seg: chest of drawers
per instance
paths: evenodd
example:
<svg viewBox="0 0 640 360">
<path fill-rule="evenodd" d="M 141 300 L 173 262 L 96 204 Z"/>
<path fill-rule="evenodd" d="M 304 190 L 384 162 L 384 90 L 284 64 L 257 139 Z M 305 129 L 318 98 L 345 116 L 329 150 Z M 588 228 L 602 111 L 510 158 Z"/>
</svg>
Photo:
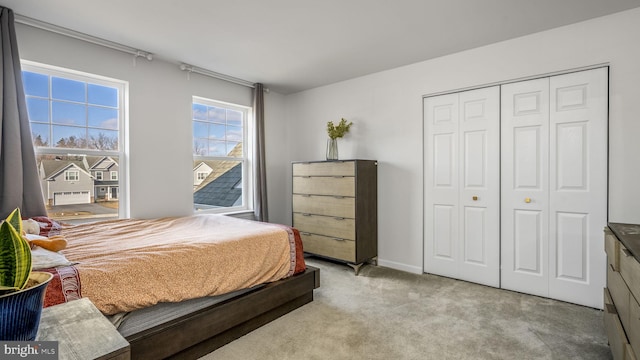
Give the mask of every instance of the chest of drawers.
<svg viewBox="0 0 640 360">
<path fill-rule="evenodd" d="M 604 291 L 604 321 L 605 329 L 614 360 L 621 359 L 636 359 L 640 351 L 640 285 L 640 264 L 638 260 L 640 253 L 640 225 L 610 223 L 605 230 L 605 250 L 607 254 L 607 286 Z"/>
<path fill-rule="evenodd" d="M 305 252 L 346 262 L 353 265 L 360 265 L 377 257 L 377 162 L 372 160 L 346 160 L 338 161 L 296 162 L 292 164 L 293 181 L 292 208 L 293 217 L 292 222 L 294 227 L 300 231 Z M 359 267 L 354 267 L 357 273 Z"/>
</svg>

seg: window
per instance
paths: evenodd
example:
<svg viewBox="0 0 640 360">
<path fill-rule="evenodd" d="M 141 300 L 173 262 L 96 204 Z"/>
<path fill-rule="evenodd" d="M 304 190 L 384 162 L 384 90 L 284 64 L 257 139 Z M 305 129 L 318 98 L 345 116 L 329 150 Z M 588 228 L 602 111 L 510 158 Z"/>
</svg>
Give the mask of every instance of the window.
<svg viewBox="0 0 640 360">
<path fill-rule="evenodd" d="M 214 212 L 227 212 L 251 209 L 250 198 L 251 188 L 249 159 L 250 145 L 247 139 L 249 120 L 250 108 L 197 97 L 194 97 L 192 106 L 194 170 L 195 174 L 194 193 L 194 207 L 196 211 L 208 210 Z"/>
<path fill-rule="evenodd" d="M 70 171 L 65 171 L 64 176 L 65 174 L 65 181 L 78 181 L 79 179 L 79 172 L 74 170 L 68 170 Z"/>
<path fill-rule="evenodd" d="M 43 192 L 49 216 L 58 219 L 65 215 L 64 221 L 70 221 L 108 215 L 126 217 L 125 208 L 121 204 L 122 199 L 114 198 L 102 190 L 103 171 L 110 170 L 110 179 L 116 182 L 110 186 L 115 194 L 123 184 L 118 181 L 120 172 L 124 169 L 119 160 L 124 159 L 125 123 L 125 100 L 127 86 L 126 82 L 61 68 L 24 61 L 22 74 L 29 118 Z M 86 206 L 90 203 L 101 205 L 104 209 L 92 206 Z M 77 214 L 69 219 L 68 214 Z M 58 206 L 65 205 L 64 211 Z"/>
</svg>

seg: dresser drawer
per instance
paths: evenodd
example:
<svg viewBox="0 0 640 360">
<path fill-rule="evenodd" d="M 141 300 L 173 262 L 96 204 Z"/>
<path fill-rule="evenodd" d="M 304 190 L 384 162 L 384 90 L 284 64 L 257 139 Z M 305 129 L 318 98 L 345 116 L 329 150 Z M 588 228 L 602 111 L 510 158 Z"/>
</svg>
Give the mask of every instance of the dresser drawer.
<svg viewBox="0 0 640 360">
<path fill-rule="evenodd" d="M 350 218 L 340 218 L 308 214 L 294 213 L 293 216 L 293 226 L 301 231 L 345 239 L 355 240 L 356 231 L 355 230 L 355 220 Z"/>
<path fill-rule="evenodd" d="M 293 176 L 355 176 L 355 161 L 332 161 L 330 162 L 325 162 L 293 163 Z"/>
<path fill-rule="evenodd" d="M 321 196 L 312 195 L 310 196 L 295 194 L 293 196 L 293 212 L 338 217 L 351 218 L 355 218 L 355 198 L 349 197 Z"/>
<path fill-rule="evenodd" d="M 605 251 L 607 255 L 607 260 L 608 264 L 613 265 L 614 271 L 620 271 L 619 265 L 620 257 L 620 243 L 615 236 L 610 230 L 605 230 Z"/>
<path fill-rule="evenodd" d="M 640 299 L 640 264 L 628 250 L 623 246 L 625 245 L 619 244 L 620 250 L 620 273 L 634 297 L 637 299 Z"/>
<path fill-rule="evenodd" d="M 621 360 L 625 359 L 626 348 L 629 344 L 626 337 L 624 330 L 616 312 L 616 308 L 613 304 L 606 288 L 604 290 L 604 310 L 603 319 L 607 336 L 613 357 L 614 360 Z"/>
<path fill-rule="evenodd" d="M 303 176 L 293 176 L 293 193 L 296 194 L 332 195 L 355 197 L 355 178 L 352 176 L 349 177 L 345 176 Z"/>
<path fill-rule="evenodd" d="M 615 305 L 620 320 L 625 327 L 625 329 L 628 325 L 629 315 L 629 301 L 630 299 L 629 290 L 620 273 L 613 270 L 610 264 L 607 271 L 607 289 L 608 289 L 614 305 Z"/>
<path fill-rule="evenodd" d="M 301 231 L 300 233 L 303 245 L 303 251 L 346 261 L 355 262 L 356 257 L 355 250 L 355 242 L 350 240 L 338 240 L 331 237 L 313 234 Z"/>
</svg>

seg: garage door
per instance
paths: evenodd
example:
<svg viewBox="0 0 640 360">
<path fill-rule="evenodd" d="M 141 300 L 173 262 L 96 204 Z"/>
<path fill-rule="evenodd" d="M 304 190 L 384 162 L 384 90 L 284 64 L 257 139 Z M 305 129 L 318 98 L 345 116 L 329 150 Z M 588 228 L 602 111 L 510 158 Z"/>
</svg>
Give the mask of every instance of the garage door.
<svg viewBox="0 0 640 360">
<path fill-rule="evenodd" d="M 54 205 L 82 204 L 89 203 L 90 201 L 90 191 L 75 191 L 73 192 L 60 192 L 54 193 Z"/>
</svg>

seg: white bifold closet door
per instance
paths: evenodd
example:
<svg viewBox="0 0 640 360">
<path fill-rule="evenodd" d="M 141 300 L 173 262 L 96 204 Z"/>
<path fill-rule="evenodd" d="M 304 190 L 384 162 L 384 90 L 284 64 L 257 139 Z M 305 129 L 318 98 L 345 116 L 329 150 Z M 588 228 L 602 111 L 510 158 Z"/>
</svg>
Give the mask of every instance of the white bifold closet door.
<svg viewBox="0 0 640 360">
<path fill-rule="evenodd" d="M 498 86 L 426 98 L 424 102 L 425 218 L 424 272 L 431 273 L 498 287 L 500 279 L 499 268 L 500 241 L 499 184 L 500 171 L 499 167 L 500 93 Z"/>
<path fill-rule="evenodd" d="M 607 148 L 608 68 L 591 70 L 503 85 L 501 92 L 501 263 L 501 288 L 543 296 L 602 309 L 602 289 L 605 285 L 606 271 L 606 259 L 603 247 L 603 229 L 607 222 Z"/>
</svg>

